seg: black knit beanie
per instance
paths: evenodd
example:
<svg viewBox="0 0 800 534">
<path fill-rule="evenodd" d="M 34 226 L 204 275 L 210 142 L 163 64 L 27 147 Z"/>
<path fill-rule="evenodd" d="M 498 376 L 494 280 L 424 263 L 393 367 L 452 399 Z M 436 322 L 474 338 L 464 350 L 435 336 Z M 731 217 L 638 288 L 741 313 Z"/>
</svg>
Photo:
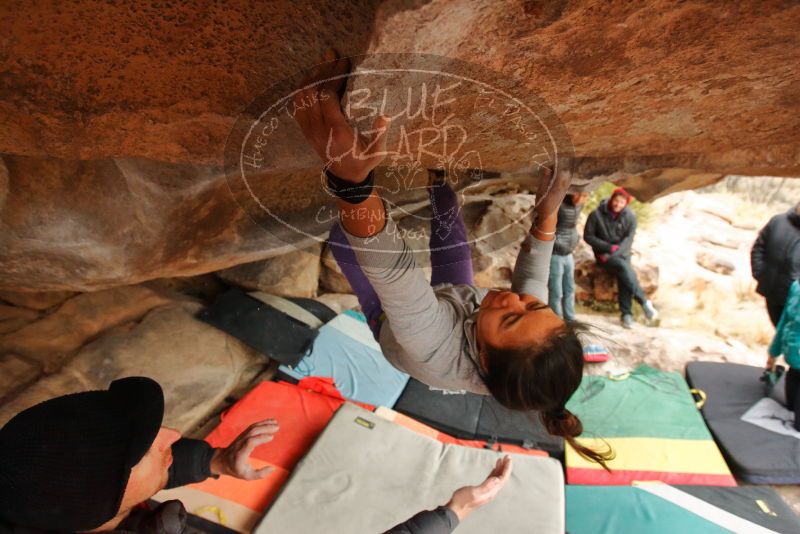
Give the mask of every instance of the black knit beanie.
<svg viewBox="0 0 800 534">
<path fill-rule="evenodd" d="M 91 391 L 63 396 L 46 401 L 19 413 L 0 430 L 0 518 L 20 526 L 49 530 L 92 530 L 111 520 L 118 512 L 131 470 L 149 450 L 159 431 L 164 413 L 164 399 L 161 387 L 151 379 L 143 377 L 131 377 L 114 381 L 107 391 Z"/>
</svg>

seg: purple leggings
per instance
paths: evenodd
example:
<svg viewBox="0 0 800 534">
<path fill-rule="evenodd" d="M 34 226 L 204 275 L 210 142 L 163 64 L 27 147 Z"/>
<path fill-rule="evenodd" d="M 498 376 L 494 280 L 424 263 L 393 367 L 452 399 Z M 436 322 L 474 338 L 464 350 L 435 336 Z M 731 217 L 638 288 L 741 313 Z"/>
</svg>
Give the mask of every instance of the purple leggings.
<svg viewBox="0 0 800 534">
<path fill-rule="evenodd" d="M 446 182 L 430 186 L 429 191 L 433 216 L 431 220 L 431 231 L 429 245 L 432 270 L 431 283 L 433 287 L 445 283 L 457 285 L 473 285 L 473 270 L 470 249 L 467 243 L 466 228 L 462 219 L 456 195 Z M 378 296 L 362 270 L 339 222 L 335 222 L 330 231 L 328 244 L 335 259 L 358 299 L 363 312 L 376 339 L 380 331 L 382 308 Z"/>
</svg>

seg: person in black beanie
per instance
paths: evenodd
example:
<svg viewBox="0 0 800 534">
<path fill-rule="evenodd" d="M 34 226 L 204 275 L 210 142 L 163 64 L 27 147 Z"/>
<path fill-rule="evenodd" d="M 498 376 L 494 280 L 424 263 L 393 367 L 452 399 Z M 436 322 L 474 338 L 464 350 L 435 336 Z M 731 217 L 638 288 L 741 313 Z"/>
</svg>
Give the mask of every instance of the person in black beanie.
<svg viewBox="0 0 800 534">
<path fill-rule="evenodd" d="M 279 427 L 275 418 L 253 424 L 224 449 L 212 449 L 205 441 L 182 438 L 177 431 L 161 426 L 164 413 L 164 395 L 158 383 L 146 377 L 130 377 L 114 381 L 106 391 L 91 391 L 62 396 L 41 403 L 19 413 L 0 429 L 0 534 L 21 534 L 97 532 L 160 534 L 188 534 L 196 532 L 188 524 L 187 512 L 180 501 L 167 501 L 152 511 L 141 505 L 160 490 L 197 482 L 223 474 L 247 480 L 263 479 L 273 468 L 252 469 L 249 456 L 256 447 L 272 440 Z M 494 499 L 511 474 L 511 460 L 505 456 L 481 484 L 457 489 L 447 504 L 430 511 L 423 511 L 391 529 L 386 534 L 449 534 L 471 512 Z"/>
<path fill-rule="evenodd" d="M 171 501 L 152 511 L 133 509 L 166 487 L 175 487 L 223 474 L 249 480 L 265 477 L 272 468 L 252 469 L 247 459 L 254 448 L 271 440 L 279 428 L 276 420 L 270 419 L 252 425 L 226 449 L 213 449 L 204 441 L 181 438 L 180 432 L 161 426 L 164 413 L 164 395 L 158 383 L 146 377 L 131 377 L 114 381 L 106 391 L 89 391 L 50 399 L 19 413 L 0 430 L 0 532 L 25 533 L 51 532 L 118 531 L 181 534 L 186 527 L 186 513 L 179 501 Z"/>
</svg>

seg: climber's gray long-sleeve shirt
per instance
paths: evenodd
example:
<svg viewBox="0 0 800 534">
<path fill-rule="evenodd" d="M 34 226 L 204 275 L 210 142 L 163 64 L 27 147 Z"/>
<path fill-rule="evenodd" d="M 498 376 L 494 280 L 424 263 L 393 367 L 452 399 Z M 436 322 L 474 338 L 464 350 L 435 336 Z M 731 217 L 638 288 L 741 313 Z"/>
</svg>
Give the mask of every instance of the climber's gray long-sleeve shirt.
<svg viewBox="0 0 800 534">
<path fill-rule="evenodd" d="M 480 303 L 489 290 L 465 285 L 456 286 L 444 284 L 432 289 L 423 272 L 416 264 L 413 252 L 400 236 L 393 220 L 387 216 L 386 225 L 380 233 L 366 238 L 360 238 L 345 232 L 360 265 L 379 297 L 386 319 L 381 328 L 379 341 L 385 356 L 391 364 L 429 386 L 454 391 L 464 390 L 485 395 L 490 395 L 477 371 L 478 350 L 475 338 L 475 322 Z M 547 282 L 554 241 L 541 241 L 528 234 L 518 255 L 512 279 L 512 291 L 533 295 L 546 304 L 548 300 Z"/>
</svg>

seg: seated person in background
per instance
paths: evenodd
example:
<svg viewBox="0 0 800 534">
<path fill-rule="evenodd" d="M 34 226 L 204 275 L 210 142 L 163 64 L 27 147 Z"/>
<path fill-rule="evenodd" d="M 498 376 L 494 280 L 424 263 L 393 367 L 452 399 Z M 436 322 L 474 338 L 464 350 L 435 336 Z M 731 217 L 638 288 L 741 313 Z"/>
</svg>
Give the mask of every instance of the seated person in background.
<svg viewBox="0 0 800 534">
<path fill-rule="evenodd" d="M 592 248 L 599 266 L 614 274 L 618 283 L 618 300 L 624 328 L 633 328 L 632 299 L 636 300 L 642 307 L 648 321 L 656 320 L 658 314 L 651 301 L 647 299 L 639 283 L 635 272 L 631 264 L 632 245 L 637 225 L 636 216 L 628 206 L 633 197 L 624 189 L 616 188 L 609 199 L 604 199 L 596 209 L 589 215 L 584 231 L 584 239 Z"/>
<path fill-rule="evenodd" d="M 575 321 L 575 289 L 574 272 L 575 266 L 573 253 L 580 239 L 576 227 L 582 206 L 588 196 L 587 193 L 567 194 L 558 211 L 555 242 L 551 260 L 549 282 L 549 305 L 556 314 L 567 321 Z"/>
<path fill-rule="evenodd" d="M 224 449 L 213 449 L 205 441 L 182 438 L 177 431 L 161 426 L 164 413 L 164 397 L 161 387 L 153 380 L 143 377 L 132 377 L 113 381 L 108 390 L 83 392 L 50 399 L 19 413 L 0 429 L 0 533 L 31 534 L 50 532 L 130 532 L 154 534 L 190 534 L 186 512 L 180 501 L 168 501 L 152 511 L 141 505 L 163 488 L 180 486 L 223 474 L 247 480 L 265 478 L 271 470 L 270 466 L 254 471 L 249 462 L 250 453 L 258 446 L 272 440 L 279 427 L 276 420 L 270 419 L 252 425 Z M 494 498 L 510 474 L 510 460 L 503 460 L 480 487 L 458 489 L 445 509 L 421 513 L 389 532 L 397 534 L 447 534 L 471 511 Z"/>
<path fill-rule="evenodd" d="M 767 367 L 772 369 L 778 356 L 783 355 L 789 368 L 785 381 L 786 406 L 795 413 L 795 429 L 800 431 L 800 283 L 796 279 L 790 287 L 788 296 L 778 323 L 776 333 L 769 348 Z"/>
</svg>

